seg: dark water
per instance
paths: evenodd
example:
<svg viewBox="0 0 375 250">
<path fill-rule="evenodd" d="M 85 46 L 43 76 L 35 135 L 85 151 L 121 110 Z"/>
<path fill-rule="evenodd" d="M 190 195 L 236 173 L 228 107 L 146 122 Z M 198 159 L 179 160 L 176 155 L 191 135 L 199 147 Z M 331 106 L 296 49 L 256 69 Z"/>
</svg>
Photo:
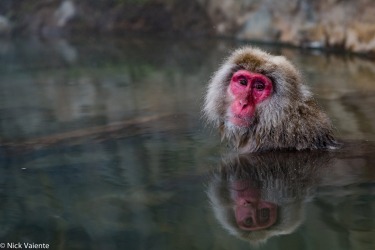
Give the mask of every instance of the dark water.
<svg viewBox="0 0 375 250">
<path fill-rule="evenodd" d="M 46 41 L 0 41 L 0 243 L 11 249 L 10 243 L 22 243 L 49 244 L 49 249 L 297 249 L 375 249 L 375 146 L 364 141 L 375 141 L 375 63 L 357 58 L 322 54 L 275 47 L 263 47 L 271 52 L 283 54 L 300 66 L 308 83 L 322 106 L 333 120 L 339 138 L 350 142 L 337 153 L 270 154 L 254 157 L 241 157 L 225 154 L 217 134 L 203 124 L 200 111 L 205 84 L 222 59 L 233 48 L 241 45 L 223 41 L 199 40 L 192 42 L 150 39 L 109 39 L 87 38 L 81 39 Z M 259 215 L 263 221 L 276 220 L 272 226 L 249 233 L 238 228 L 233 220 L 233 197 L 242 193 L 256 195 L 276 208 L 276 214 L 265 210 Z"/>
</svg>

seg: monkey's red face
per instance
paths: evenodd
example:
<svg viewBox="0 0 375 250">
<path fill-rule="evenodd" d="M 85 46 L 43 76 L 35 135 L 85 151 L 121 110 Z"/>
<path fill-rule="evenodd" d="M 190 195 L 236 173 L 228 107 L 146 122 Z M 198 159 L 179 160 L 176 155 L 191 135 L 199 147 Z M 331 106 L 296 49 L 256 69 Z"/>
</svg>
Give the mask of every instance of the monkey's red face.
<svg viewBox="0 0 375 250">
<path fill-rule="evenodd" d="M 276 222 L 278 214 L 278 206 L 274 203 L 266 201 L 261 198 L 261 190 L 258 188 L 252 187 L 252 183 L 244 180 L 239 180 L 232 183 L 231 195 L 234 201 L 234 213 L 236 220 L 237 224 L 241 229 L 251 231 L 259 230 L 271 227 Z"/>
<path fill-rule="evenodd" d="M 232 101 L 230 105 L 229 116 L 229 120 L 234 124 L 243 127 L 249 125 L 254 114 L 257 105 L 268 98 L 271 94 L 273 89 L 272 82 L 269 78 L 261 74 L 257 73 L 250 72 L 246 70 L 239 70 L 233 74 L 228 89 L 229 94 L 232 98 Z"/>
</svg>

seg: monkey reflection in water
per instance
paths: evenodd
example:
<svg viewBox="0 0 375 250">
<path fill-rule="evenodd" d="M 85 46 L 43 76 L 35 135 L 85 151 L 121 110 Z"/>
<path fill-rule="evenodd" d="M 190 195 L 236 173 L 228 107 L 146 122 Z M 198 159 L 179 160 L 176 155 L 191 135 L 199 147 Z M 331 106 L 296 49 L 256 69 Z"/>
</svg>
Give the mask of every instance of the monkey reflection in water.
<svg viewBox="0 0 375 250">
<path fill-rule="evenodd" d="M 325 153 L 313 151 L 293 152 L 274 152 L 246 155 L 230 155 L 223 160 L 220 167 L 213 174 L 209 182 L 207 193 L 215 215 L 222 226 L 235 236 L 249 241 L 254 244 L 261 243 L 273 236 L 290 233 L 296 229 L 303 220 L 303 203 L 312 196 L 317 174 L 330 160 L 329 153 Z"/>
</svg>

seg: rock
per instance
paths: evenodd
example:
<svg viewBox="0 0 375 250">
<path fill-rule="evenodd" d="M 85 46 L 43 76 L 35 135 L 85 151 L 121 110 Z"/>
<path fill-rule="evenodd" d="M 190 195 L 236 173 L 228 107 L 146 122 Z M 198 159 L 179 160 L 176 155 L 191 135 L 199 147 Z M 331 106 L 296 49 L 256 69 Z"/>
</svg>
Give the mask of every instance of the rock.
<svg viewBox="0 0 375 250">
<path fill-rule="evenodd" d="M 261 40 L 265 41 L 275 40 L 275 32 L 272 26 L 272 17 L 268 9 L 264 8 L 256 12 L 250 13 L 245 21 L 245 23 L 242 28 L 238 31 L 237 38 L 242 39 Z"/>
<path fill-rule="evenodd" d="M 375 53 L 375 24 L 354 23 L 349 27 L 348 27 L 346 35 L 345 48 L 351 51 L 358 52 L 364 52 Z"/>
<path fill-rule="evenodd" d="M 318 0 L 314 1 L 306 0 L 283 0 L 273 1 L 269 0 L 263 1 L 242 0 L 234 1 L 225 0 L 223 1 L 207 0 L 203 2 L 200 3 L 206 6 L 208 14 L 215 26 L 216 34 L 224 36 L 232 36 L 241 39 L 278 42 L 304 47 L 321 48 L 338 48 L 368 55 L 375 55 L 375 2 L 371 0 L 349 0 L 345 1 L 337 0 Z"/>
<path fill-rule="evenodd" d="M 124 34 L 145 33 L 183 35 L 188 37 L 192 35 L 212 35 L 230 37 L 245 40 L 254 40 L 287 44 L 304 47 L 341 49 L 363 54 L 375 56 L 375 0 L 286 0 L 224 0 L 220 1 L 212 0 L 102 0 L 93 1 L 89 0 L 20 0 L 1 0 L 0 5 L 0 34 L 8 33 L 25 34 L 48 37 L 59 36 L 67 31 L 78 34 L 94 32 Z"/>
<path fill-rule="evenodd" d="M 112 0 L 104 1 L 98 1 L 94 3 L 90 0 L 81 0 L 76 2 L 77 6 L 77 12 L 75 18 L 69 22 L 72 33 L 93 32 L 123 34 L 129 35 L 141 33 L 154 33 L 166 35 L 175 34 L 190 36 L 191 35 L 206 35 L 213 32 L 209 18 L 204 8 L 195 1 L 173 0 L 153 0 L 131 1 L 116 1 Z"/>
</svg>

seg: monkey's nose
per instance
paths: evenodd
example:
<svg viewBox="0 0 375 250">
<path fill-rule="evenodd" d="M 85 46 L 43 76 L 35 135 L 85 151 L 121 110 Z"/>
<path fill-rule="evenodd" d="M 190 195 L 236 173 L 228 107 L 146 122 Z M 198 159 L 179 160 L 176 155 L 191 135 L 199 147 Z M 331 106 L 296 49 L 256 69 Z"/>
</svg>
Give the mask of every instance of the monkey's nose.
<svg viewBox="0 0 375 250">
<path fill-rule="evenodd" d="M 248 104 L 248 100 L 244 99 L 243 100 L 239 100 L 239 103 L 242 107 L 246 107 Z"/>
</svg>

